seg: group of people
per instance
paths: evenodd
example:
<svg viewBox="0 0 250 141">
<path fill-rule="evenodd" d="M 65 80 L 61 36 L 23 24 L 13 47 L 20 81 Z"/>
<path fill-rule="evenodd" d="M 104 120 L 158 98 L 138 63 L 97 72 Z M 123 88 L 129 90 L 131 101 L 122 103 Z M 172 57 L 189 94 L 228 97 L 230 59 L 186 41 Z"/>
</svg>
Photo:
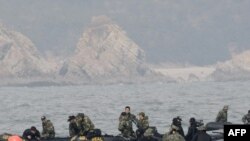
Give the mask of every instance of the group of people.
<svg viewBox="0 0 250 141">
<path fill-rule="evenodd" d="M 51 121 L 49 120 L 44 116 L 41 117 L 42 125 L 42 134 L 40 134 L 40 132 L 36 129 L 37 128 L 33 126 L 29 129 L 26 129 L 23 133 L 22 137 L 26 140 L 31 141 L 31 140 L 34 141 L 38 141 L 42 138 L 47 139 L 56 137 L 55 136 L 55 130 L 53 125 Z"/>
<path fill-rule="evenodd" d="M 206 127 L 198 122 L 196 120 L 194 117 L 190 118 L 189 123 L 190 123 L 187 134 L 185 136 L 182 126 L 182 118 L 178 117 L 173 118 L 169 131 L 162 136 L 158 134 L 155 128 L 149 125 L 149 118 L 144 112 L 140 112 L 137 117 L 131 113 L 131 110 L 129 106 L 126 106 L 124 110 L 120 115 L 119 120 L 118 130 L 121 132 L 120 136 L 126 139 L 132 140 L 143 141 L 158 141 L 157 137 L 162 137 L 162 141 L 212 141 L 211 137 L 206 133 Z M 94 137 L 98 141 L 102 141 L 104 140 L 101 135 L 101 131 L 99 129 L 95 129 L 95 126 L 91 120 L 86 114 L 82 113 L 78 113 L 75 117 L 74 115 L 68 117 L 69 127 L 69 135 L 72 141 L 77 140 L 82 136 L 81 140 L 86 140 Z M 41 117 L 42 125 L 42 134 L 33 126 L 31 128 L 27 129 L 23 132 L 22 138 L 28 141 L 40 141 L 41 138 L 46 139 L 51 139 L 55 137 L 55 130 L 53 125 L 51 121 L 44 116 Z M 228 114 L 227 113 L 229 108 L 226 104 L 218 114 L 215 121 L 224 123 L 227 122 L 227 118 Z M 250 124 L 250 109 L 247 114 L 243 116 L 242 121 L 245 124 Z M 137 128 L 136 132 L 133 129 L 133 124 L 135 124 Z"/>
</svg>

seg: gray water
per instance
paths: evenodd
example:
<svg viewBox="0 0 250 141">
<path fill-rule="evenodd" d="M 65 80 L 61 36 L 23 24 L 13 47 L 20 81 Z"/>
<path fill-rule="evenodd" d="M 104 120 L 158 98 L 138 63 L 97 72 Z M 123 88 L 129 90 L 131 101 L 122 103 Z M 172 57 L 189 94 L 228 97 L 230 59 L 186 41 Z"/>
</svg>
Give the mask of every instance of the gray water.
<svg viewBox="0 0 250 141">
<path fill-rule="evenodd" d="M 149 116 L 151 126 L 156 126 L 159 132 L 163 133 L 167 131 L 171 122 L 173 117 L 177 116 L 181 116 L 183 120 L 183 126 L 186 131 L 187 129 L 189 117 L 195 117 L 199 119 L 203 119 L 205 123 L 214 120 L 219 110 L 226 104 L 230 105 L 229 114 L 229 121 L 236 123 L 241 123 L 241 118 L 250 108 L 249 102 L 250 98 L 250 82 L 198 82 L 194 83 L 162 83 L 129 85 L 125 84 L 109 85 L 66 86 L 62 87 L 0 87 L 0 133 L 8 132 L 9 133 L 21 134 L 27 128 L 34 125 L 41 131 L 41 124 L 40 117 L 43 115 L 47 116 L 54 124 L 57 136 L 68 136 L 68 124 L 67 119 L 69 115 L 74 115 L 82 111 L 91 118 L 97 128 L 101 128 L 104 133 L 115 134 L 119 133 L 117 129 L 119 115 L 124 109 L 125 105 L 130 105 L 132 109 L 132 113 L 136 114 L 143 111 Z"/>
</svg>

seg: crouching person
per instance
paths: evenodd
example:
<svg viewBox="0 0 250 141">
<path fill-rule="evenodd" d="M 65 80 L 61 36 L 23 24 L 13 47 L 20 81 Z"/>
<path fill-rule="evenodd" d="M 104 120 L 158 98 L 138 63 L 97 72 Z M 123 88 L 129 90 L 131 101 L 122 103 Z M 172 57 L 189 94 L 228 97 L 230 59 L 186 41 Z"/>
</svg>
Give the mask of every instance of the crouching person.
<svg viewBox="0 0 250 141">
<path fill-rule="evenodd" d="M 39 131 L 35 128 L 37 127 L 32 126 L 30 129 L 26 129 L 23 134 L 23 138 L 27 141 L 40 141 L 41 140 L 41 136 Z"/>
</svg>

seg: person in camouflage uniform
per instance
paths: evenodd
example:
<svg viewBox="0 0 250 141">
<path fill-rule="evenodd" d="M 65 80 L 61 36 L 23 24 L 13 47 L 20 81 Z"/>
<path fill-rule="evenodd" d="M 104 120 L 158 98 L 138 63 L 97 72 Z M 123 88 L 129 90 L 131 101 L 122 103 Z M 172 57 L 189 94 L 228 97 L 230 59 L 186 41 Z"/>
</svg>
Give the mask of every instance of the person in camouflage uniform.
<svg viewBox="0 0 250 141">
<path fill-rule="evenodd" d="M 69 116 L 68 123 L 69 121 L 69 134 L 71 138 L 78 135 L 79 134 L 79 130 L 77 126 L 76 119 L 76 117 L 74 116 Z"/>
<path fill-rule="evenodd" d="M 216 118 L 216 122 L 220 122 L 224 123 L 227 122 L 227 118 L 228 114 L 227 114 L 229 106 L 227 105 L 225 105 L 221 111 L 220 110 Z"/>
<path fill-rule="evenodd" d="M 42 125 L 42 129 L 43 127 L 42 133 L 42 137 L 46 139 L 49 138 L 54 138 L 55 136 L 55 132 L 54 127 L 51 121 L 45 118 L 47 117 L 43 116 L 41 117 Z"/>
<path fill-rule="evenodd" d="M 248 114 L 244 115 L 242 118 L 242 122 L 245 124 L 250 124 L 250 110 L 248 110 Z"/>
<path fill-rule="evenodd" d="M 136 133 L 138 137 L 141 137 L 144 133 L 149 127 L 149 124 L 148 117 L 147 115 L 146 117 L 144 112 L 141 112 L 137 115 L 139 116 L 136 122 L 138 123 L 136 124 L 138 129 L 137 129 Z"/>
<path fill-rule="evenodd" d="M 0 135 L 0 141 L 8 141 L 8 138 L 12 136 L 12 135 L 8 133 L 4 133 Z"/>
<path fill-rule="evenodd" d="M 132 126 L 132 122 L 129 118 L 125 112 L 122 112 L 120 117 L 120 121 L 119 124 L 118 129 L 121 133 L 123 137 L 129 138 L 130 137 L 134 137 L 134 132 Z"/>
<path fill-rule="evenodd" d="M 77 125 L 77 126 L 79 130 L 79 135 L 84 136 L 86 136 L 89 132 L 93 131 L 95 127 L 93 123 L 88 116 L 83 113 L 78 113 L 76 117 Z"/>
<path fill-rule="evenodd" d="M 132 115 L 130 111 L 130 106 L 126 106 L 125 109 L 124 113 L 125 111 L 126 115 L 126 118 L 127 116 L 128 120 L 130 120 L 135 123 L 136 123 L 136 117 L 133 113 Z M 119 121 L 120 121 L 122 117 L 120 114 Z"/>
<path fill-rule="evenodd" d="M 177 126 L 173 125 L 171 127 L 171 131 L 170 132 L 165 134 L 162 139 L 162 141 L 185 141 L 184 137 L 177 132 L 179 130 Z"/>
<path fill-rule="evenodd" d="M 142 137 L 137 140 L 139 141 L 158 141 L 158 139 L 154 137 L 154 130 L 152 128 L 148 128 L 144 133 L 144 137 L 143 135 Z"/>
</svg>

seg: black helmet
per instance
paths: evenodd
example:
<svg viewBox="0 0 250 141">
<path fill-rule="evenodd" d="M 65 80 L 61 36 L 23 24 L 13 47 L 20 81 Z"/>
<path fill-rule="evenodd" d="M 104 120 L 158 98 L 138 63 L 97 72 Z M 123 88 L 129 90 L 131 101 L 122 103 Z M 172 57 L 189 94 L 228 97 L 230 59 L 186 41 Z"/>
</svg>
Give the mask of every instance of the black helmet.
<svg viewBox="0 0 250 141">
<path fill-rule="evenodd" d="M 47 117 L 43 116 L 42 115 L 41 120 L 45 120 L 46 118 Z"/>
<path fill-rule="evenodd" d="M 76 118 L 75 116 L 69 116 L 68 118 L 68 122 Z"/>
<path fill-rule="evenodd" d="M 30 128 L 32 131 L 36 131 L 37 130 L 35 126 L 33 126 Z"/>
<path fill-rule="evenodd" d="M 189 122 L 191 123 L 195 123 L 196 121 L 194 117 L 193 117 L 191 118 L 190 118 Z"/>
</svg>

